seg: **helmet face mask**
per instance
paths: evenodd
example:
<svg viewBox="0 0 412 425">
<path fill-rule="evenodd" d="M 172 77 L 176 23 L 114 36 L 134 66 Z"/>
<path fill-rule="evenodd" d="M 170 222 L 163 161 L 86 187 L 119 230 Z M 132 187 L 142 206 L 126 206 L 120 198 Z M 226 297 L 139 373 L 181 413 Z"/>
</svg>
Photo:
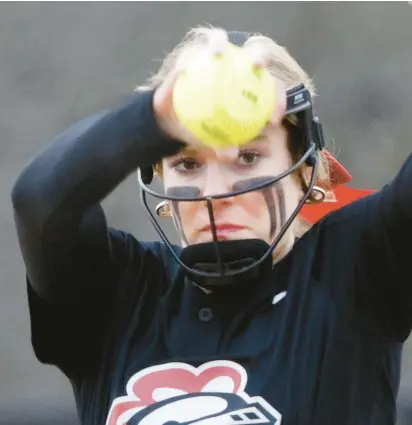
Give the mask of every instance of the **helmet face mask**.
<svg viewBox="0 0 412 425">
<path fill-rule="evenodd" d="M 138 177 L 141 199 L 151 221 L 159 235 L 183 270 L 189 278 L 201 286 L 208 288 L 237 285 L 241 282 L 251 281 L 272 268 L 272 253 L 312 193 L 316 182 L 319 165 L 319 157 L 318 153 L 324 146 L 322 127 L 313 113 L 310 93 L 302 84 L 287 92 L 287 108 L 286 119 L 292 115 L 296 120 L 295 126 L 300 135 L 292 142 L 299 144 L 298 148 L 303 154 L 299 160 L 284 172 L 273 176 L 256 176 L 252 178 L 234 181 L 230 192 L 203 196 L 201 186 L 179 186 L 167 188 L 165 195 L 157 192 L 148 187 L 153 178 L 153 168 L 138 169 Z M 295 172 L 304 164 L 312 168 L 311 178 L 306 191 L 295 209 L 274 238 L 270 245 L 263 241 L 254 239 L 230 241 L 220 241 L 216 233 L 216 224 L 213 207 L 213 201 L 234 197 L 253 192 L 260 191 L 265 197 L 265 192 L 271 191 L 281 180 Z M 212 237 L 212 241 L 194 245 L 188 245 L 180 219 L 177 206 L 179 202 L 205 202 L 207 207 Z M 147 203 L 147 193 L 162 201 L 155 211 L 161 216 L 172 216 L 185 247 L 180 254 L 176 252 Z M 266 200 L 269 210 L 271 204 Z"/>
</svg>

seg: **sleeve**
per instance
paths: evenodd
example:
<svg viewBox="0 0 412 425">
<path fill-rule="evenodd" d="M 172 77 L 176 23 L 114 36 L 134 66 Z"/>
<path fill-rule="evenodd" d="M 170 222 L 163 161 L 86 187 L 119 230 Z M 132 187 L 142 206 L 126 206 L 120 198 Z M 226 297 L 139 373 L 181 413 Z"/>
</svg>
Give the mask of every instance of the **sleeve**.
<svg viewBox="0 0 412 425">
<path fill-rule="evenodd" d="M 402 343 L 408 337 L 412 327 L 412 279 L 411 275 L 412 253 L 411 245 L 412 239 L 412 153 L 407 159 L 394 179 L 380 191 L 360 202 L 362 206 L 361 213 L 354 219 L 361 223 L 357 237 L 359 249 L 355 267 L 357 298 L 363 307 L 370 309 L 377 318 L 388 336 Z"/>
<path fill-rule="evenodd" d="M 135 95 L 121 106 L 95 115 L 76 124 L 57 137 L 25 167 L 13 187 L 12 200 L 18 239 L 26 269 L 32 330 L 32 341 L 36 356 L 43 362 L 53 364 L 70 373 L 82 367 L 97 355 L 107 324 L 107 318 L 117 277 L 128 259 L 126 239 L 108 230 L 104 213 L 100 202 L 133 171 L 138 167 L 152 164 L 164 157 L 178 152 L 184 144 L 165 137 L 158 128 L 152 108 L 153 91 Z M 134 251 L 136 258 L 140 254 Z"/>
</svg>

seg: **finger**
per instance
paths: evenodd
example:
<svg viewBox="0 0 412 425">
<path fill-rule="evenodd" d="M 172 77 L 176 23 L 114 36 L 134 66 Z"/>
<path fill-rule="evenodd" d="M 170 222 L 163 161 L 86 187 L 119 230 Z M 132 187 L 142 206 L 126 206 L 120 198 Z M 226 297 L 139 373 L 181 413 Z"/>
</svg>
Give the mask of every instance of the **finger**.
<svg viewBox="0 0 412 425">
<path fill-rule="evenodd" d="M 268 51 L 263 47 L 265 46 L 257 45 L 252 45 L 246 49 L 248 55 L 254 66 L 259 69 L 260 68 L 267 68 L 270 62 L 270 55 Z"/>
<path fill-rule="evenodd" d="M 173 97 L 172 95 L 174 86 L 177 80 L 183 71 L 183 67 L 176 67 L 173 71 L 169 73 L 161 84 L 156 91 L 154 99 L 155 109 L 160 113 L 166 113 L 172 107 Z"/>
<path fill-rule="evenodd" d="M 208 50 L 212 55 L 217 56 L 222 55 L 225 51 L 229 43 L 228 35 L 225 30 L 216 28 L 211 31 L 208 37 Z"/>
</svg>

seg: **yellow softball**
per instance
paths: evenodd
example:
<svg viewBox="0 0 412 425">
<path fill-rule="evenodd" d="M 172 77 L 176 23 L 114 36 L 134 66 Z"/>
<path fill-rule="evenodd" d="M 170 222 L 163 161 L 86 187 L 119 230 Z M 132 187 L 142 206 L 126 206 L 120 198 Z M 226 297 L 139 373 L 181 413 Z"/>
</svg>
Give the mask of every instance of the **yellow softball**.
<svg viewBox="0 0 412 425">
<path fill-rule="evenodd" d="M 275 104 L 275 86 L 273 78 L 266 69 L 256 69 L 244 50 L 231 44 L 224 54 L 213 57 L 205 55 L 195 61 L 180 75 L 175 84 L 173 94 L 173 103 L 176 114 L 181 123 L 197 138 L 203 143 L 212 147 L 219 148 L 244 144 L 252 140 L 259 135 L 268 122 L 273 112 Z"/>
</svg>

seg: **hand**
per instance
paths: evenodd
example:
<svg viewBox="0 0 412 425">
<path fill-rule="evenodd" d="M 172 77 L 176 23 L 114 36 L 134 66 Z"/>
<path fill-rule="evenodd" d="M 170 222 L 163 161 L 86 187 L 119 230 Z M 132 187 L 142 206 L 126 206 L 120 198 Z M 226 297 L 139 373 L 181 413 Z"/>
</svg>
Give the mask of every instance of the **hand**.
<svg viewBox="0 0 412 425">
<path fill-rule="evenodd" d="M 175 82 L 185 68 L 178 65 L 170 73 L 159 87 L 157 88 L 153 98 L 153 104 L 156 117 L 160 128 L 171 138 L 190 144 L 201 144 L 179 121 L 173 107 L 173 90 Z M 204 51 L 200 51 L 198 55 L 206 55 L 215 56 L 224 54 L 225 50 L 229 43 L 227 32 L 220 29 L 214 29 L 210 34 L 208 42 L 204 47 Z M 277 101 L 269 125 L 276 126 L 281 125 L 284 116 L 286 111 L 286 91 L 284 83 L 280 80 L 276 78 L 276 97 Z M 259 44 L 252 44 L 244 47 L 250 56 L 252 62 L 256 67 L 261 68 L 267 67 L 269 60 L 268 54 Z"/>
</svg>

